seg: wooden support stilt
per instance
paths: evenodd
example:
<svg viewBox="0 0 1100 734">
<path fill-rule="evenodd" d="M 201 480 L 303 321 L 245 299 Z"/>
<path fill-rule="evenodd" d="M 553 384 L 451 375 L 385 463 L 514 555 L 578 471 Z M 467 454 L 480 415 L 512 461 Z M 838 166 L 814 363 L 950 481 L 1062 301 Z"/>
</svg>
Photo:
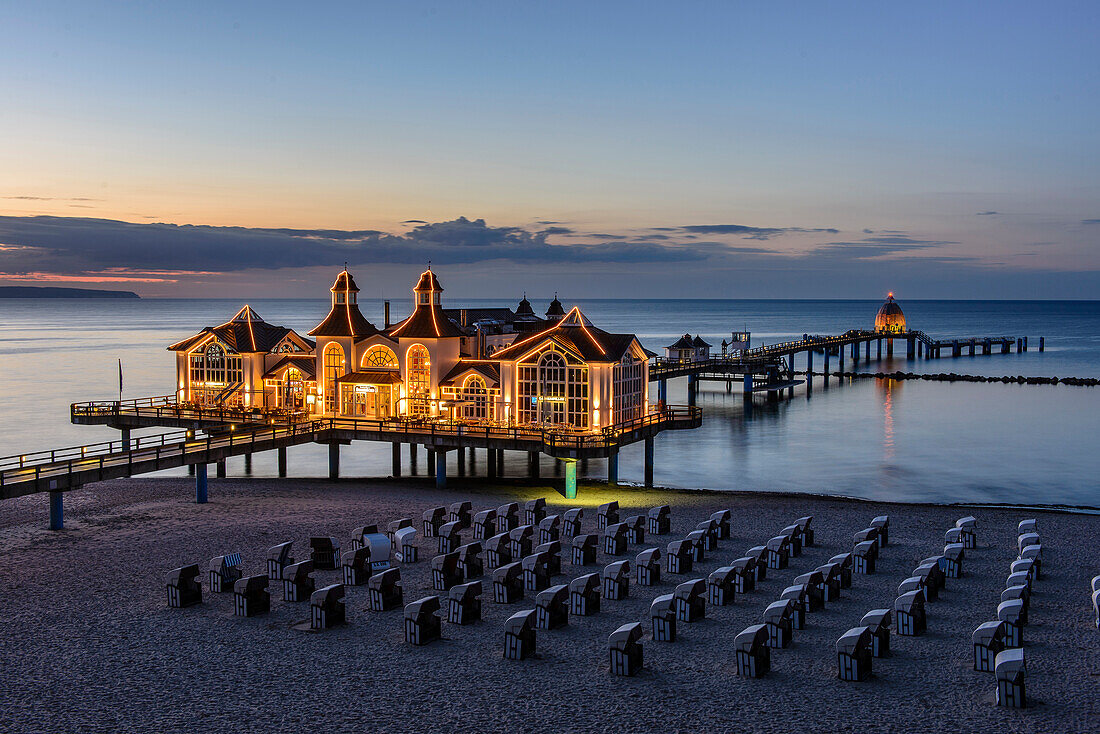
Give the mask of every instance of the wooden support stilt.
<svg viewBox="0 0 1100 734">
<path fill-rule="evenodd" d="M 329 479 L 334 481 L 339 479 L 340 443 L 332 442 L 328 444 L 329 464 Z"/>
<path fill-rule="evenodd" d="M 654 450 L 654 437 L 649 437 L 644 440 L 644 486 L 648 488 L 653 486 Z"/>
<path fill-rule="evenodd" d="M 436 489 L 446 489 L 447 467 L 447 452 L 444 450 L 437 450 L 435 453 L 435 472 L 434 470 Z"/>
<path fill-rule="evenodd" d="M 287 476 L 287 447 L 277 449 L 277 461 L 278 477 L 283 478 Z"/>
<path fill-rule="evenodd" d="M 59 491 L 49 491 L 49 530 L 60 530 L 64 528 L 63 513 L 63 492 Z"/>
<path fill-rule="evenodd" d="M 203 504 L 207 502 L 208 478 L 208 465 L 205 463 L 196 464 L 196 503 Z"/>
<path fill-rule="evenodd" d="M 393 442 L 391 445 L 391 475 L 396 478 L 401 476 L 401 442 Z"/>
</svg>

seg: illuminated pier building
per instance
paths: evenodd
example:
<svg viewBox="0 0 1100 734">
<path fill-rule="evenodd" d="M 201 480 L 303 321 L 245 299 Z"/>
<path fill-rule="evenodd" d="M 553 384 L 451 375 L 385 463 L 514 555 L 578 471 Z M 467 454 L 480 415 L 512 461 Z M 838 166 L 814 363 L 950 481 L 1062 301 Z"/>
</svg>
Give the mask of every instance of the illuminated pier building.
<svg viewBox="0 0 1100 734">
<path fill-rule="evenodd" d="M 362 315 L 358 303 L 359 290 L 349 272 L 341 271 L 332 285 L 330 313 L 306 335 L 267 323 L 247 305 L 230 320 L 168 347 L 177 354 L 177 400 L 181 403 L 249 409 L 303 411 L 315 416 L 371 419 L 436 418 L 508 425 L 548 425 L 590 432 L 648 414 L 648 361 L 651 356 L 633 334 L 612 334 L 595 327 L 576 306 L 567 312 L 556 297 L 540 319 L 525 296 L 517 308 L 444 309 L 440 281 L 429 267 L 413 288 L 413 311 L 405 320 L 377 327 Z"/>
</svg>

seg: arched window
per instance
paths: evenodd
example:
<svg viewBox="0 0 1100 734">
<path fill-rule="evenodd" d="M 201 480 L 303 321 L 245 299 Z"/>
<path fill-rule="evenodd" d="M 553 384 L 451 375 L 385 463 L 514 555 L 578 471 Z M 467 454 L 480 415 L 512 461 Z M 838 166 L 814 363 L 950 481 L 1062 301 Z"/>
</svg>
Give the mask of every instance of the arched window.
<svg viewBox="0 0 1100 734">
<path fill-rule="evenodd" d="M 361 363 L 363 368 L 394 368 L 398 367 L 398 362 L 396 356 L 392 350 L 383 345 L 376 345 L 369 348 L 363 357 Z"/>
<path fill-rule="evenodd" d="M 216 343 L 212 343 L 207 349 L 205 354 L 206 360 L 206 381 L 216 383 L 226 383 L 226 370 L 225 353 L 221 346 Z"/>
<path fill-rule="evenodd" d="M 239 390 L 225 395 L 226 388 L 231 385 L 239 386 L 243 379 L 242 358 L 238 355 L 228 354 L 223 346 L 215 341 L 207 346 L 190 354 L 190 376 L 192 400 L 205 404 L 215 403 L 221 401 L 232 401 L 239 398 Z"/>
<path fill-rule="evenodd" d="M 336 380 L 345 374 L 345 360 L 343 350 L 339 344 L 333 342 L 326 347 L 324 353 L 324 369 L 325 387 L 324 400 L 326 412 L 335 412 L 338 403 L 336 394 L 337 388 Z"/>
<path fill-rule="evenodd" d="M 430 411 L 431 388 L 430 381 L 430 356 L 428 351 L 423 345 L 417 344 L 409 348 L 406 358 L 406 366 L 408 391 L 407 395 L 408 413 L 412 415 L 428 415 Z"/>
<path fill-rule="evenodd" d="M 462 408 L 462 414 L 464 418 L 472 420 L 485 420 L 488 415 L 488 397 L 485 380 L 479 376 L 471 375 L 466 379 L 463 389 L 463 397 L 466 401 Z"/>
</svg>

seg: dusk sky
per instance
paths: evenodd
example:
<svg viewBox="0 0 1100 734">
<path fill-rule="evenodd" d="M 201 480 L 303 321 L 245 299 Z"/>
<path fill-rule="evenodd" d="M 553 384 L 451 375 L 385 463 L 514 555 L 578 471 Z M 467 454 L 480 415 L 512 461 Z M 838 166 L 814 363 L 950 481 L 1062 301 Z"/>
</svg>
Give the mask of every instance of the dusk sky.
<svg viewBox="0 0 1100 734">
<path fill-rule="evenodd" d="M 149 296 L 322 296 L 346 260 L 367 296 L 403 294 L 429 258 L 451 297 L 542 297 L 559 290 L 565 297 L 879 297 L 890 289 L 907 298 L 1100 298 L 1100 2 L 982 2 L 978 3 L 328 3 L 6 3 L 0 13 L 0 284 L 56 284 L 129 289 Z"/>
</svg>

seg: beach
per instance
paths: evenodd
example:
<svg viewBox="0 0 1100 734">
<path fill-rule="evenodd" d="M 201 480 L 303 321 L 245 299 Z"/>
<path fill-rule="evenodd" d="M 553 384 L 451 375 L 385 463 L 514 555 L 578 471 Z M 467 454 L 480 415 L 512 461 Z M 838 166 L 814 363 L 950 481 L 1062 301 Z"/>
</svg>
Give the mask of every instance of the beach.
<svg viewBox="0 0 1100 734">
<path fill-rule="evenodd" d="M 0 518 L 0 634 L 2 732 L 186 731 L 615 731 L 1097 731 L 1100 708 L 1100 642 L 1089 599 L 1089 579 L 1100 572 L 1096 548 L 1100 515 L 1047 510 L 871 502 L 806 495 L 758 494 L 580 486 L 579 500 L 565 500 L 552 488 L 534 483 L 488 486 L 480 479 L 452 479 L 444 492 L 423 480 L 211 479 L 209 504 L 195 505 L 193 483 L 181 478 L 136 478 L 93 485 L 66 495 L 66 529 L 46 531 L 46 494 L 8 501 Z M 631 584 L 629 600 L 603 602 L 599 615 L 570 619 L 565 629 L 537 632 L 537 656 L 521 662 L 502 659 L 504 621 L 514 612 L 534 607 L 533 595 L 510 606 L 492 603 L 491 573 L 483 577 L 483 622 L 461 627 L 443 622 L 443 640 L 418 648 L 403 642 L 401 611 L 369 612 L 365 586 L 346 588 L 348 625 L 316 633 L 291 629 L 309 618 L 308 603 L 286 603 L 274 585 L 270 614 L 246 619 L 232 616 L 232 594 L 208 594 L 205 571 L 210 557 L 241 552 L 246 575 L 264 573 L 268 547 L 293 540 L 296 559 L 307 559 L 309 537 L 332 535 L 348 550 L 353 527 L 409 517 L 419 532 L 423 510 L 469 499 L 475 511 L 546 496 L 550 513 L 584 507 L 582 532 L 595 533 L 596 505 L 617 499 L 623 518 L 661 504 L 672 506 L 672 531 L 611 558 L 600 549 L 595 566 L 572 567 L 566 540 L 559 583 L 654 547 L 665 548 L 720 508 L 732 511 L 732 534 L 688 575 L 665 575 L 654 588 Z M 789 648 L 772 650 L 772 673 L 761 680 L 737 677 L 733 642 L 796 577 L 851 549 L 853 534 L 881 514 L 890 515 L 890 537 L 874 575 L 856 575 L 839 600 L 810 615 Z M 922 559 L 942 552 L 945 531 L 966 514 L 978 518 L 977 548 L 967 552 L 961 579 L 949 579 L 940 600 L 927 603 L 928 633 L 914 638 L 892 634 L 890 657 L 874 660 L 872 679 L 859 683 L 838 681 L 835 641 L 873 608 L 892 608 L 898 585 Z M 971 632 L 993 618 L 1016 548 L 1016 522 L 1037 517 L 1045 554 L 1042 577 L 1035 583 L 1025 640 L 1029 709 L 1013 710 L 994 706 L 994 674 L 973 672 Z M 766 541 L 802 515 L 812 515 L 817 542 L 728 607 L 707 607 L 704 621 L 680 624 L 676 643 L 651 641 L 648 604 L 684 580 L 703 577 Z M 644 668 L 634 679 L 609 675 L 607 636 L 630 620 L 644 623 Z M 185 609 L 167 608 L 164 581 L 167 570 L 195 562 L 202 568 L 203 604 Z M 430 572 L 435 540 L 419 538 L 421 562 L 399 565 L 406 603 L 432 593 Z M 338 571 L 317 571 L 317 588 L 340 580 Z"/>
</svg>

